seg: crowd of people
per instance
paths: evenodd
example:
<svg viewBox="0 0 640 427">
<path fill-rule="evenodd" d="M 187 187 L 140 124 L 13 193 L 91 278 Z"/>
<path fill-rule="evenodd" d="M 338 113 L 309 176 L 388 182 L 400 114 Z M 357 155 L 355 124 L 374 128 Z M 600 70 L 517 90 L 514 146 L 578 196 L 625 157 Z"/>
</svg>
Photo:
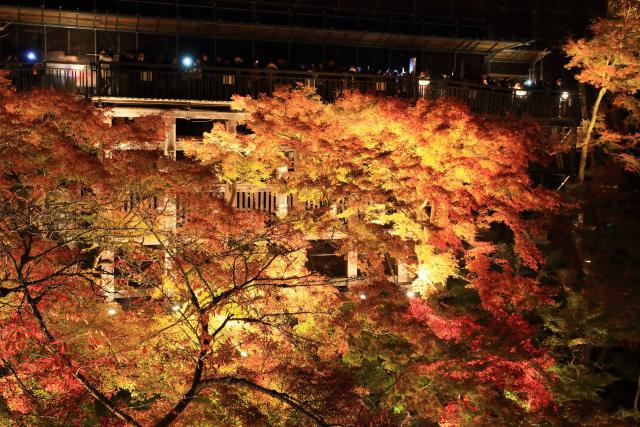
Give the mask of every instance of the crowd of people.
<svg viewBox="0 0 640 427">
<path fill-rule="evenodd" d="M 117 64 L 130 64 L 160 66 L 175 66 L 191 73 L 198 74 L 203 68 L 214 67 L 276 71 L 280 70 L 319 73 L 338 73 L 376 75 L 389 78 L 401 79 L 412 75 L 406 67 L 381 67 L 339 64 L 334 59 L 309 63 L 292 63 L 282 58 L 278 58 L 262 62 L 257 59 L 247 61 L 242 57 L 237 55 L 230 58 L 219 56 L 212 58 L 207 53 L 196 56 L 189 55 L 168 57 L 162 54 L 148 55 L 143 51 L 128 50 L 123 54 L 114 54 L 114 49 L 101 48 L 96 56 L 103 70 Z M 523 78 L 505 77 L 498 77 L 487 74 L 469 74 L 463 76 L 456 72 L 432 72 L 423 71 L 417 73 L 417 78 L 434 82 L 441 81 L 456 85 L 474 86 L 497 90 L 562 91 L 566 90 L 564 82 L 560 79 L 553 81 L 535 81 Z M 15 66 L 21 62 L 19 56 L 15 54 L 9 54 L 4 61 L 7 67 Z"/>
<path fill-rule="evenodd" d="M 257 59 L 248 61 L 237 55 L 230 58 L 219 56 L 212 58 L 207 54 L 202 54 L 196 57 L 185 55 L 182 59 L 176 56 L 169 58 L 162 54 L 153 55 L 151 58 L 143 52 L 128 51 L 124 54 L 114 54 L 112 49 L 100 49 L 99 60 L 103 62 L 132 63 L 144 63 L 162 65 L 183 65 L 184 58 L 189 58 L 189 68 L 216 67 L 249 68 L 270 70 L 274 71 L 278 70 L 324 72 L 356 73 L 395 76 L 406 74 L 405 68 L 396 69 L 391 67 L 384 68 L 377 68 L 370 66 L 363 66 L 338 64 L 335 60 L 322 61 L 311 63 L 291 63 L 287 60 L 280 58 L 264 61 Z"/>
<path fill-rule="evenodd" d="M 246 68 L 273 71 L 282 70 L 290 71 L 343 73 L 377 75 L 385 77 L 401 78 L 410 74 L 408 67 L 377 67 L 369 65 L 341 64 L 332 59 L 308 63 L 292 63 L 282 58 L 264 61 L 256 59 L 247 61 L 240 56 L 234 56 L 230 58 L 219 56 L 212 58 L 207 54 L 202 54 L 196 57 L 187 55 L 182 58 L 176 57 L 168 58 L 161 54 L 149 58 L 144 52 L 137 52 L 129 51 L 122 55 L 115 55 L 112 50 L 102 49 L 99 56 L 100 62 L 139 63 L 184 66 L 183 59 L 188 58 L 188 69 L 197 70 L 208 67 L 219 67 Z M 463 76 L 456 72 L 449 72 L 431 73 L 424 71 L 417 73 L 419 78 L 428 79 L 432 81 L 444 81 L 455 83 L 481 86 L 492 89 L 519 90 L 566 90 L 564 82 L 560 79 L 553 81 L 536 81 L 525 78 L 505 77 L 496 77 L 489 74 L 468 74 Z"/>
</svg>

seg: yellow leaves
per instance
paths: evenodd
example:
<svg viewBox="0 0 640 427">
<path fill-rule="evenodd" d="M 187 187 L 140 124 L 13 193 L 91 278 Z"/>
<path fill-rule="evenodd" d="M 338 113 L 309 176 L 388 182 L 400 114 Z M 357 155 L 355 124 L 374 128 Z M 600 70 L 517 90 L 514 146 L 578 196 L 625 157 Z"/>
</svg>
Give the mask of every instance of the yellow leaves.
<svg viewBox="0 0 640 427">
<path fill-rule="evenodd" d="M 246 97 L 235 95 L 232 98 L 231 106 L 230 107 L 232 111 L 245 111 L 247 107 L 247 103 L 252 99 L 248 96 Z"/>
<path fill-rule="evenodd" d="M 453 171 L 453 179 L 463 184 L 468 184 L 470 183 L 472 179 L 471 174 L 468 168 L 459 167 L 455 167 Z"/>
<path fill-rule="evenodd" d="M 322 188 L 312 187 L 307 187 L 299 190 L 297 194 L 298 198 L 301 202 L 316 202 L 318 203 L 324 201 L 325 195 Z"/>
<path fill-rule="evenodd" d="M 458 263 L 453 254 L 446 252 L 442 252 L 438 253 L 432 245 L 422 243 L 416 246 L 416 253 L 418 257 L 418 265 L 416 271 L 417 278 L 412 284 L 412 290 L 423 295 L 429 295 L 439 290 L 446 282 L 448 278 L 457 274 L 458 268 Z"/>
<path fill-rule="evenodd" d="M 224 182 L 244 184 L 258 184 L 267 180 L 271 177 L 278 166 L 287 163 L 278 146 L 272 144 L 268 145 L 256 143 L 254 136 L 236 134 L 226 131 L 222 125 L 216 124 L 210 133 L 205 133 L 203 142 L 185 142 L 187 154 L 193 156 L 203 164 L 217 167 L 220 174 L 220 180 Z"/>
<path fill-rule="evenodd" d="M 347 178 L 350 171 L 350 169 L 346 167 L 340 167 L 335 170 L 336 174 L 336 179 L 340 182 L 348 182 L 348 178 Z"/>
<path fill-rule="evenodd" d="M 269 277 L 276 277 L 287 278 L 301 276 L 307 273 L 307 270 L 305 266 L 306 260 L 306 250 L 300 250 L 280 256 L 274 260 L 264 274 Z"/>
</svg>

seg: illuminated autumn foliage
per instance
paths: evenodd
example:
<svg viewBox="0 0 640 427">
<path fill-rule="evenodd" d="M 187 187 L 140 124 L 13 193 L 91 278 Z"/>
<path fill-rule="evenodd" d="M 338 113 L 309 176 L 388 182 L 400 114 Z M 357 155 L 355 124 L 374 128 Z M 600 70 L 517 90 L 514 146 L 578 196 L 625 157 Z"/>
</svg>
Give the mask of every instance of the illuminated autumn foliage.
<svg viewBox="0 0 640 427">
<path fill-rule="evenodd" d="M 25 425 L 67 424 L 140 425 L 465 425 L 554 424 L 558 419 L 558 363 L 542 342 L 550 321 L 539 314 L 554 308 L 562 289 L 544 273 L 548 263 L 538 246 L 546 243 L 545 226 L 562 207 L 556 193 L 534 186 L 527 169 L 544 144 L 527 128 L 473 115 L 463 106 L 449 100 L 408 102 L 352 93 L 331 104 L 323 103 L 311 89 L 279 89 L 272 97 L 236 99 L 247 114 L 247 132 L 235 135 L 217 127 L 187 148 L 187 159 L 174 162 L 157 149 L 164 122 L 159 116 L 108 128 L 100 110 L 55 92 L 4 93 L 0 114 L 1 153 L 0 340 L 0 416 Z M 340 255 L 357 261 L 358 273 L 340 281 L 310 271 L 306 258 L 312 240 L 330 240 Z M 232 209 L 239 185 L 261 186 L 292 198 L 286 216 Z M 231 201 L 220 198 L 222 184 L 231 188 Z"/>
<path fill-rule="evenodd" d="M 617 102 L 622 105 L 633 103 L 634 95 L 640 88 L 640 66 L 638 62 L 640 39 L 640 7 L 636 0 L 616 0 L 609 3 L 610 15 L 607 19 L 600 19 L 590 26 L 591 37 L 577 40 L 569 40 L 563 49 L 570 60 L 565 68 L 577 70 L 576 79 L 580 82 L 593 86 L 598 90 L 580 145 L 581 154 L 578 175 L 580 183 L 584 180 L 589 148 L 592 143 L 592 136 L 601 115 L 600 106 L 607 93 L 616 94 L 623 99 Z M 604 130 L 599 142 L 602 145 L 608 144 L 611 151 L 631 170 L 639 171 L 638 162 L 629 151 L 637 144 L 637 137 L 630 140 L 619 135 L 608 135 Z"/>
<path fill-rule="evenodd" d="M 283 175 L 273 170 L 264 181 L 294 195 L 303 207 L 291 213 L 294 226 L 314 235 L 343 235 L 336 243 L 340 252 L 357 251 L 361 278 L 349 285 L 366 293 L 368 299 L 348 314 L 353 339 L 347 359 L 357 370 L 369 369 L 378 348 L 370 348 L 359 356 L 358 342 L 365 336 L 381 338 L 390 328 L 400 344 L 412 348 L 406 356 L 395 355 L 380 367 L 389 373 L 388 384 L 398 395 L 378 405 L 433 419 L 444 415 L 438 401 L 450 398 L 453 405 L 462 405 L 451 381 L 464 383 L 464 399 L 473 402 L 459 411 L 481 414 L 480 406 L 493 406 L 501 398 L 533 413 L 549 407 L 553 400 L 547 387 L 552 359 L 529 341 L 535 332 L 521 314 L 551 302 L 554 289 L 538 282 L 536 272 L 543 260 L 535 244 L 540 221 L 529 219 L 558 210 L 558 199 L 546 190 L 533 188 L 526 170 L 536 142 L 524 128 L 508 127 L 469 113 L 464 107 L 447 100 L 410 105 L 404 101 L 351 93 L 332 104 L 323 103 L 311 89 L 277 91 L 272 98 L 236 100 L 250 114 L 247 123 L 253 134 L 229 136 L 221 128 L 206 136 L 204 145 L 197 146 L 191 151 L 211 165 L 216 156 L 222 166 L 228 156 L 242 155 L 247 166 L 253 154 L 240 147 L 260 147 L 260 153 L 286 149 L 296 152 L 295 167 Z M 404 264 L 414 278 L 408 291 L 422 295 L 407 304 L 390 303 L 389 299 L 407 300 L 403 291 L 382 284 L 383 261 L 391 257 Z M 414 388 L 425 380 L 439 385 L 408 397 L 401 391 L 403 387 Z M 467 300 L 453 308 L 446 301 Z M 386 316 L 371 315 L 378 310 L 389 310 Z M 217 149 L 206 151 L 214 143 Z"/>
<path fill-rule="evenodd" d="M 115 151 L 100 163 L 100 147 L 144 147 L 153 133 L 137 128 L 108 128 L 93 107 L 53 91 L 26 94 L 5 94 L 0 120 L 2 128 L 2 281 L 0 288 L 1 396 L 12 419 L 25 424 L 39 424 L 48 419 L 143 425 L 167 425 L 179 418 L 183 426 L 208 422 L 230 424 L 326 423 L 325 418 L 341 423 L 353 416 L 347 408 L 357 404 L 357 395 L 338 356 L 346 350 L 345 332 L 332 325 L 339 293 L 322 278 L 308 274 L 301 259 L 308 243 L 286 223 L 273 223 L 268 216 L 251 212 L 235 212 L 211 194 L 216 187 L 205 180 L 212 175 L 208 169 L 172 162 L 150 151 Z M 146 296 L 118 304 L 109 301 L 115 292 Z M 116 288 L 100 279 L 114 271 Z M 162 132 L 161 120 L 155 119 L 154 131 Z M 179 220 L 176 224 L 176 199 L 180 201 Z"/>
</svg>

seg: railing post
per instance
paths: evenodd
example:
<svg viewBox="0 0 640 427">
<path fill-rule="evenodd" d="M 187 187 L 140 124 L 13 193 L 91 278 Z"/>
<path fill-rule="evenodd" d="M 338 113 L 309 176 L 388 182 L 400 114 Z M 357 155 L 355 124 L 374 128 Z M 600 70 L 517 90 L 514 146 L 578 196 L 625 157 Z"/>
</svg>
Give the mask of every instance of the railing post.
<svg viewBox="0 0 640 427">
<path fill-rule="evenodd" d="M 40 79 L 40 85 L 41 89 L 44 89 L 46 87 L 44 79 L 44 75 L 45 75 L 44 69 L 46 65 L 46 62 L 42 61 L 41 66 L 37 68 L 37 73 L 39 74 L 35 76 L 39 79 Z"/>
<path fill-rule="evenodd" d="M 268 96 L 272 96 L 273 92 L 273 71 L 271 70 L 267 70 L 267 94 Z"/>
<path fill-rule="evenodd" d="M 95 78 L 96 85 L 95 92 L 98 97 L 102 96 L 102 77 L 100 60 L 99 59 L 95 62 L 95 66 L 96 80 Z M 94 66 L 93 62 L 91 65 L 90 63 L 90 71 L 93 66 Z"/>
</svg>

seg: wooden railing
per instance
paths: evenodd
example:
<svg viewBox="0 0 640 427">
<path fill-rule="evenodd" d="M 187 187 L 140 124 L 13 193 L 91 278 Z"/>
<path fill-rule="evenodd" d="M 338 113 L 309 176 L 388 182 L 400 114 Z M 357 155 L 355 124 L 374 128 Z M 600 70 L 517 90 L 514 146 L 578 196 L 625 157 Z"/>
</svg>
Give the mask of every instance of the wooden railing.
<svg viewBox="0 0 640 427">
<path fill-rule="evenodd" d="M 412 100 L 420 98 L 434 99 L 444 97 L 454 98 L 468 105 L 473 112 L 495 115 L 513 115 L 530 117 L 534 119 L 553 119 L 576 124 L 580 119 L 580 97 L 575 93 L 546 90 L 516 90 L 481 86 L 463 82 L 441 81 L 429 81 L 410 75 L 396 77 L 370 74 L 314 72 L 274 71 L 255 69 L 223 68 L 206 67 L 198 68 L 187 68 L 174 66 L 109 63 L 79 64 L 51 63 L 38 63 L 29 65 L 7 64 L 2 66 L 18 90 L 27 90 L 35 88 L 53 88 L 67 90 L 91 98 L 126 98 L 204 101 L 229 101 L 234 94 L 256 97 L 262 94 L 271 95 L 277 87 L 302 85 L 314 87 L 323 99 L 330 102 L 347 90 L 376 93 L 385 96 L 395 96 Z"/>
</svg>

